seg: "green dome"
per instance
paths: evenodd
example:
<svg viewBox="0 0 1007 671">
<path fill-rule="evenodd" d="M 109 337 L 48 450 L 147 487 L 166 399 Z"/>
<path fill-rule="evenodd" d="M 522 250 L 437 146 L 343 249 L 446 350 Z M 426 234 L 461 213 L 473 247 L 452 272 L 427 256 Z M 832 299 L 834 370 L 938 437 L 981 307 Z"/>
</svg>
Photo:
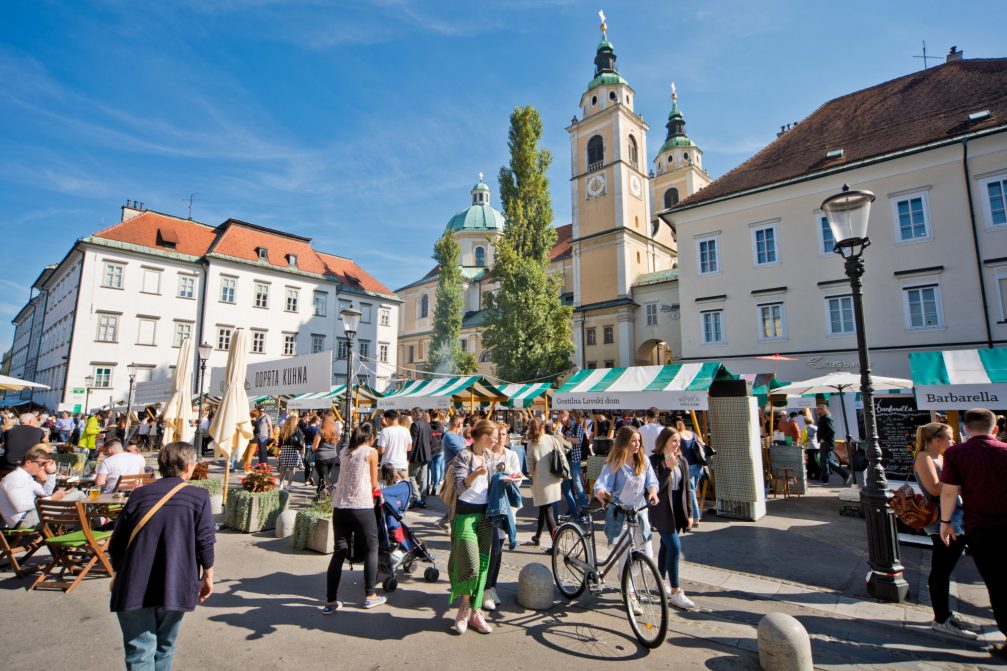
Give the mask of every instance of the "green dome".
<svg viewBox="0 0 1007 671">
<path fill-rule="evenodd" d="M 471 206 L 455 214 L 449 221 L 446 229 L 453 232 L 472 231 L 488 231 L 503 232 L 505 221 L 504 214 L 487 204 L 481 204 Z"/>
<path fill-rule="evenodd" d="M 685 148 L 698 146 L 687 136 L 676 136 L 667 139 L 658 151 L 659 154 L 667 150 L 679 148 Z"/>
<path fill-rule="evenodd" d="M 618 85 L 620 84 L 629 86 L 627 81 L 622 76 L 615 72 L 603 72 L 595 77 L 588 85 L 587 90 L 591 90 L 603 85 Z"/>
<path fill-rule="evenodd" d="M 490 190 L 488 186 L 484 183 L 480 182 L 474 186 L 472 190 L 473 191 L 479 190 L 480 191 L 486 191 L 488 192 Z"/>
</svg>

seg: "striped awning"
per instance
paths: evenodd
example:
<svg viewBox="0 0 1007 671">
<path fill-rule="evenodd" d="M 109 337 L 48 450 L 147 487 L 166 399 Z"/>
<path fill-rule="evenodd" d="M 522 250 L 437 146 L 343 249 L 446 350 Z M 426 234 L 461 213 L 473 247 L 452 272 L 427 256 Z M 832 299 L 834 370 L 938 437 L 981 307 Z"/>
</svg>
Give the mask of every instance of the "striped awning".
<svg viewBox="0 0 1007 671">
<path fill-rule="evenodd" d="M 378 399 L 378 407 L 382 409 L 406 409 L 417 407 L 426 409 L 439 408 L 448 408 L 452 400 L 481 402 L 486 401 L 506 401 L 507 397 L 502 391 L 480 376 L 468 376 L 433 379 L 429 380 L 412 380 L 405 383 L 401 388 Z"/>
<path fill-rule="evenodd" d="M 555 408 L 600 408 L 635 409 L 654 407 L 664 410 L 706 410 L 708 406 L 708 389 L 716 379 L 730 379 L 730 374 L 720 362 L 709 362 L 603 369 L 588 369 L 579 371 L 554 394 L 553 403 Z"/>
<path fill-rule="evenodd" d="M 291 397 L 287 404 L 288 410 L 317 410 L 330 408 L 334 403 L 338 403 L 344 400 L 346 385 L 336 385 L 326 392 L 317 392 L 307 393 Z M 373 405 L 377 398 L 381 398 L 382 394 L 365 385 L 359 385 L 354 388 L 353 399 L 355 403 L 362 405 Z"/>
<path fill-rule="evenodd" d="M 918 408 L 926 410 L 962 410 L 974 407 L 985 407 L 991 409 L 1007 409 L 1007 348 L 992 349 L 915 352 L 910 353 L 910 366 Z"/>
<path fill-rule="evenodd" d="M 532 406 L 534 402 L 550 392 L 551 388 L 551 383 L 545 382 L 544 383 L 522 384 L 511 384 L 505 385 L 499 389 L 509 400 L 503 404 L 507 407 L 516 408 L 523 408 Z"/>
</svg>

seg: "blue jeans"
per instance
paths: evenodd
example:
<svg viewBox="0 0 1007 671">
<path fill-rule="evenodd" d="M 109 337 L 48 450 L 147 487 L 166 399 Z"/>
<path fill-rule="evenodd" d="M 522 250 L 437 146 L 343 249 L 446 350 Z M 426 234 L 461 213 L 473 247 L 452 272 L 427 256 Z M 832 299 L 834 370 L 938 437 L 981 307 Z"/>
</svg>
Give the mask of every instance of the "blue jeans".
<svg viewBox="0 0 1007 671">
<path fill-rule="evenodd" d="M 703 474 L 704 467 L 699 464 L 689 464 L 688 468 L 689 472 L 690 482 L 692 486 L 692 501 L 696 514 L 695 520 L 700 521 L 702 514 L 702 509 L 699 504 L 697 496 L 698 486 L 700 480 Z"/>
<path fill-rule="evenodd" d="M 432 455 L 431 459 L 428 463 L 428 486 L 431 494 L 436 494 L 445 474 L 445 469 L 442 451 Z"/>
<path fill-rule="evenodd" d="M 680 538 L 676 530 L 672 532 L 660 532 L 660 551 L 658 559 L 658 566 L 659 572 L 662 577 L 667 577 L 672 588 L 679 589 L 679 560 L 681 553 L 681 545 Z"/>
<path fill-rule="evenodd" d="M 578 514 L 580 510 L 586 506 L 586 502 L 584 486 L 582 475 L 582 465 L 580 461 L 570 460 L 571 480 L 565 480 L 562 484 L 562 492 L 568 508 L 568 514 L 573 515 Z"/>
<path fill-rule="evenodd" d="M 180 611 L 168 611 L 161 608 L 143 608 L 139 610 L 116 612 L 122 632 L 125 655 L 125 663 L 127 671 L 171 671 L 174 651 L 182 617 L 184 613 Z"/>
</svg>

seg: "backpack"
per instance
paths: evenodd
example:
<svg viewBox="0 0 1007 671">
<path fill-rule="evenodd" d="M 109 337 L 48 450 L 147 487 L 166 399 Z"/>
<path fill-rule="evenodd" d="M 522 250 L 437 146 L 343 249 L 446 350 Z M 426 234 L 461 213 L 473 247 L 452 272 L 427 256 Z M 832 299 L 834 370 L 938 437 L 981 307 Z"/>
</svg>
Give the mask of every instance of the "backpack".
<svg viewBox="0 0 1007 671">
<path fill-rule="evenodd" d="M 553 437 L 552 438 L 554 445 L 550 461 L 550 472 L 554 475 L 560 477 L 565 480 L 571 479 L 572 475 L 568 461 L 561 443 Z"/>
</svg>

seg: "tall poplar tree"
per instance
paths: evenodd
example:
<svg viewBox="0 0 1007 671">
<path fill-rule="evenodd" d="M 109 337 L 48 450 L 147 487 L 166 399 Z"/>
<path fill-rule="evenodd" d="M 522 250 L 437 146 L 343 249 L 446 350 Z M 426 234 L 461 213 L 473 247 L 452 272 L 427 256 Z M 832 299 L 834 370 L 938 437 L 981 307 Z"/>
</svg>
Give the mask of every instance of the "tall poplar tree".
<svg viewBox="0 0 1007 671">
<path fill-rule="evenodd" d="M 556 240 L 547 173 L 552 157 L 548 150 L 538 148 L 542 133 L 542 122 L 536 108 L 527 106 L 516 108 L 512 114 L 509 134 L 510 164 L 499 171 L 500 194 L 506 221 L 503 234 L 496 243 L 495 264 L 490 275 L 501 285 L 490 303 L 483 343 L 491 349 L 498 376 L 511 382 L 525 382 L 559 375 L 569 369 L 574 347 L 572 339 L 571 308 L 561 304 L 562 278 L 549 275 L 550 253 Z"/>
<path fill-rule="evenodd" d="M 446 231 L 435 244 L 433 257 L 438 263 L 440 270 L 436 295 L 436 304 L 434 314 L 434 331 L 428 357 L 428 371 L 463 375 L 475 373 L 478 367 L 475 355 L 461 350 L 460 341 L 463 316 L 462 276 L 458 263 L 460 247 L 451 231 Z"/>
</svg>

